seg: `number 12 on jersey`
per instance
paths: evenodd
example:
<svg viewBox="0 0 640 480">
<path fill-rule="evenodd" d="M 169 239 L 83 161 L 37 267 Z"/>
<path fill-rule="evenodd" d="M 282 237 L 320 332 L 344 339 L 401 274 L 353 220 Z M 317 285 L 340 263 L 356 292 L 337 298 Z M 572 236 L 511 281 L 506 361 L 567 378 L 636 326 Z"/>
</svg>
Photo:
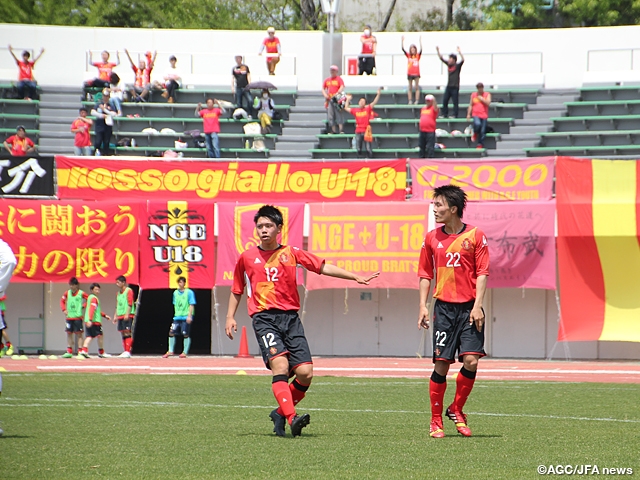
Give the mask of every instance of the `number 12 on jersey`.
<svg viewBox="0 0 640 480">
<path fill-rule="evenodd" d="M 275 282 L 278 281 L 278 276 L 279 272 L 277 267 L 265 267 L 266 277 L 267 277 L 267 281 L 271 282 Z"/>
</svg>

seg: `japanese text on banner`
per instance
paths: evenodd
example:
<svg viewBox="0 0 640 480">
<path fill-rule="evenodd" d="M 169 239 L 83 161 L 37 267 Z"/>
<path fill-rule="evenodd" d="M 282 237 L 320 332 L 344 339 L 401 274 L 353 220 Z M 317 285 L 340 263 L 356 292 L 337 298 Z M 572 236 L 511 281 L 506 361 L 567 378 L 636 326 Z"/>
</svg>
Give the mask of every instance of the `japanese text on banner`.
<svg viewBox="0 0 640 480">
<path fill-rule="evenodd" d="M 118 275 L 125 275 L 131 283 L 136 283 L 138 278 L 138 204 L 46 201 L 0 201 L 0 235 L 12 248 L 18 262 L 14 274 L 14 282 L 32 282 L 65 281 L 74 276 L 81 281 L 113 281 Z"/>
</svg>

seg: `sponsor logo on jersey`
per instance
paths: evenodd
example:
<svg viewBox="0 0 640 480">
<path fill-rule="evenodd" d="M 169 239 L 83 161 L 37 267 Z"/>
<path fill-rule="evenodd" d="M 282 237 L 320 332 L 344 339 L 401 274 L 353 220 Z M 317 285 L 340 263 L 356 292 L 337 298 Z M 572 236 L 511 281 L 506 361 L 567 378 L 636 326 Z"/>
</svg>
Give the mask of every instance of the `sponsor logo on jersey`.
<svg viewBox="0 0 640 480">
<path fill-rule="evenodd" d="M 258 264 L 262 263 L 258 257 L 256 257 L 254 263 L 254 264 Z"/>
<path fill-rule="evenodd" d="M 444 248 L 443 244 L 440 242 L 439 242 L 437 246 L 437 249 L 441 249 Z"/>
<path fill-rule="evenodd" d="M 483 237 L 482 242 L 484 246 L 487 246 L 488 242 L 487 241 L 486 236 L 483 235 Z"/>
</svg>

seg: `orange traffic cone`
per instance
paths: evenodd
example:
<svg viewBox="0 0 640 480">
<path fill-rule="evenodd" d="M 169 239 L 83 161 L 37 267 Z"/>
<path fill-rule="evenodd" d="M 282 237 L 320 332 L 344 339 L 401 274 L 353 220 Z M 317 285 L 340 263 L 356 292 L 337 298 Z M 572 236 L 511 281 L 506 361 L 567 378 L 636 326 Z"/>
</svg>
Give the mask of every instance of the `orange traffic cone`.
<svg viewBox="0 0 640 480">
<path fill-rule="evenodd" d="M 247 336 L 246 331 L 246 327 L 242 326 L 240 342 L 239 352 L 236 358 L 251 358 L 251 355 L 249 354 Z"/>
</svg>

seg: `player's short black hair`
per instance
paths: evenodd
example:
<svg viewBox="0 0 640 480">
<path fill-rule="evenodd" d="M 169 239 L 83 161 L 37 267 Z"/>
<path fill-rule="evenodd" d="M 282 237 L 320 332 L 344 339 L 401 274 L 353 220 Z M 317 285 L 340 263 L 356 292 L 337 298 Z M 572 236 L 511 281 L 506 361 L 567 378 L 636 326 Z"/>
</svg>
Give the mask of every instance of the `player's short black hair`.
<svg viewBox="0 0 640 480">
<path fill-rule="evenodd" d="M 432 194 L 432 198 L 434 199 L 441 196 L 445 199 L 449 207 L 457 207 L 457 215 L 461 218 L 463 217 L 463 213 L 467 203 L 467 194 L 458 186 L 449 184 L 434 188 Z"/>
<path fill-rule="evenodd" d="M 79 113 L 80 112 L 84 111 L 85 113 L 89 113 L 87 108 L 86 107 L 82 107 L 79 109 Z"/>
<path fill-rule="evenodd" d="M 179 278 L 178 276 L 177 283 L 179 283 L 180 281 L 184 281 L 186 284 L 186 278 L 184 276 L 180 276 Z"/>
<path fill-rule="evenodd" d="M 116 281 L 120 281 L 121 282 L 126 283 L 126 277 L 121 275 L 116 278 Z"/>
<path fill-rule="evenodd" d="M 79 285 L 79 282 L 77 278 L 76 277 L 72 277 L 69 281 L 69 285 Z"/>
<path fill-rule="evenodd" d="M 457 60 L 457 55 L 453 53 L 452 52 L 449 56 L 449 58 L 451 58 L 455 60 L 456 62 Z"/>
<path fill-rule="evenodd" d="M 94 291 L 92 290 L 97 287 L 97 288 L 101 288 L 100 284 L 98 283 L 92 283 L 90 286 L 90 291 Z"/>
<path fill-rule="evenodd" d="M 278 226 L 283 226 L 283 216 L 281 212 L 277 207 L 270 205 L 263 205 L 257 212 L 254 217 L 254 223 L 258 224 L 257 223 L 260 217 L 264 217 L 268 218 L 274 222 Z"/>
</svg>

